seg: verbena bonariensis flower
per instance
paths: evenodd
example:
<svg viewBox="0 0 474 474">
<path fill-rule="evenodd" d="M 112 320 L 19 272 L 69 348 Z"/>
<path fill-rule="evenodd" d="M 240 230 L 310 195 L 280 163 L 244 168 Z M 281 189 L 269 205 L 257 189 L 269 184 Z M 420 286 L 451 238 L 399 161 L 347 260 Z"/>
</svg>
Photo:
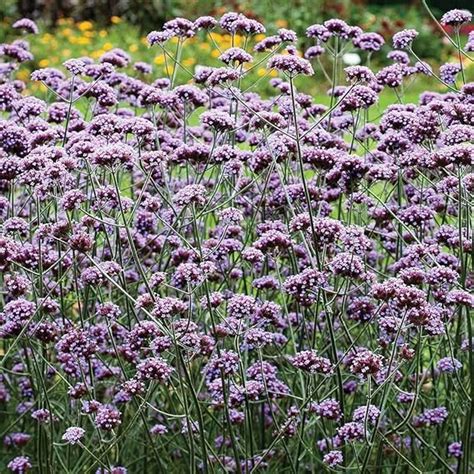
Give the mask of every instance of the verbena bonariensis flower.
<svg viewBox="0 0 474 474">
<path fill-rule="evenodd" d="M 9 462 L 7 466 L 10 471 L 17 474 L 24 474 L 28 472 L 32 467 L 32 465 L 30 461 L 30 458 L 26 456 L 18 456 L 13 459 Z"/>
<path fill-rule="evenodd" d="M 457 74 L 462 71 L 461 70 L 461 66 L 459 64 L 451 63 L 447 63 L 440 66 L 440 76 L 443 81 L 448 84 L 455 84 Z"/>
<path fill-rule="evenodd" d="M 332 468 L 335 468 L 343 463 L 343 454 L 341 451 L 333 450 L 323 456 L 323 462 L 327 465 Z"/>
<path fill-rule="evenodd" d="M 393 45 L 395 49 L 403 50 L 411 47 L 412 43 L 419 33 L 413 29 L 408 29 L 395 33 L 392 39 Z"/>
<path fill-rule="evenodd" d="M 293 356 L 291 360 L 292 365 L 298 368 L 313 374 L 316 373 L 327 374 L 331 374 L 333 370 L 332 365 L 329 359 L 316 355 L 316 351 L 302 351 Z"/>
<path fill-rule="evenodd" d="M 34 21 L 25 17 L 14 22 L 12 26 L 13 28 L 22 30 L 28 33 L 37 34 L 39 31 L 38 27 Z"/>
<path fill-rule="evenodd" d="M 79 442 L 83 437 L 85 433 L 85 429 L 78 427 L 74 426 L 72 427 L 68 427 L 62 437 L 62 439 L 66 442 L 70 444 L 75 444 Z"/>
<path fill-rule="evenodd" d="M 354 46 L 364 51 L 373 52 L 378 51 L 381 49 L 385 42 L 384 38 L 380 35 L 376 33 L 362 33 L 354 38 L 353 41 Z"/>
<path fill-rule="evenodd" d="M 286 74 L 292 77 L 300 74 L 307 75 L 313 75 L 314 71 L 311 65 L 307 60 L 297 56 L 293 55 L 276 55 L 268 61 L 268 68 L 273 68 Z"/>
<path fill-rule="evenodd" d="M 417 56 L 416 31 L 408 29 L 393 35 L 395 49 L 386 55 L 382 36 L 335 19 L 309 26 L 304 43 L 287 27 L 265 37 L 265 26 L 241 13 L 225 12 L 221 18 L 171 19 L 147 38 L 155 47 L 139 61 L 117 45 L 97 58 L 66 58 L 62 66 L 34 71 L 27 80 L 19 64 L 31 61 L 37 46 L 13 38 L 1 46 L 0 85 L 0 332 L 3 351 L 0 396 L 4 432 L 0 470 L 49 472 L 55 466 L 65 471 L 109 472 L 214 470 L 251 471 L 316 471 L 322 466 L 356 472 L 402 470 L 467 472 L 471 451 L 468 403 L 473 335 L 469 317 L 474 307 L 472 261 L 473 237 L 469 218 L 474 187 L 473 106 L 474 89 L 466 51 L 457 51 L 457 32 L 471 16 L 465 12 L 449 12 L 442 21 L 455 35 L 450 63 L 434 69 Z M 207 61 L 200 43 L 220 39 L 225 47 Z M 190 66 L 188 45 L 200 49 L 199 66 Z M 151 65 L 157 49 L 165 55 L 168 68 Z M 318 102 L 318 90 L 329 91 L 326 105 Z M 41 81 L 49 90 L 43 93 L 32 81 Z M 410 93 L 412 83 L 421 93 L 419 99 Z M 364 52 L 349 59 L 354 47 Z M 25 21 L 16 26 L 34 31 Z M 318 450 L 304 450 L 316 441 Z"/>
<path fill-rule="evenodd" d="M 445 13 L 442 17 L 440 21 L 441 25 L 459 26 L 465 24 L 470 23 L 472 19 L 472 15 L 470 11 L 466 10 L 457 9 L 453 9 Z"/>
</svg>

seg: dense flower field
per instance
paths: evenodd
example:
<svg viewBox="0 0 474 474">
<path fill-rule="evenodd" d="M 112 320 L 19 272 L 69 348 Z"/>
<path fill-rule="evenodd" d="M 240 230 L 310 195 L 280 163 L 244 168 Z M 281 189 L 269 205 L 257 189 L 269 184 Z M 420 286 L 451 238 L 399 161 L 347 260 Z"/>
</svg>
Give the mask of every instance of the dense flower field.
<svg viewBox="0 0 474 474">
<path fill-rule="evenodd" d="M 402 30 L 389 39 L 336 19 L 307 27 L 304 51 L 294 31 L 283 28 L 268 36 L 263 24 L 239 14 L 172 20 L 148 35 L 148 43 L 163 56 L 163 74 L 156 76 L 147 62 L 135 61 L 118 45 L 97 57 L 67 58 L 61 68 L 37 68 L 26 81 L 16 77 L 19 65 L 33 60 L 27 39 L 39 31 L 31 20 L 21 19 L 12 26 L 26 36 L 0 46 L 0 224 L 0 349 L 1 471 L 50 473 L 259 472 L 297 473 L 341 470 L 357 473 L 472 473 L 473 361 L 472 320 L 474 272 L 473 196 L 474 192 L 474 83 L 468 78 L 474 49 L 474 34 L 462 42 L 458 30 L 473 19 L 468 11 L 452 10 L 439 20 L 454 32 L 447 38 L 457 59 L 434 70 L 416 55 L 417 30 Z M 225 50 L 217 44 L 219 67 L 184 63 L 187 43 L 221 34 L 231 39 Z M 329 105 L 320 104 L 300 90 L 313 74 L 330 82 Z M 404 87 L 424 76 L 431 77 L 442 91 L 424 90 L 417 103 L 405 103 Z M 376 71 L 369 65 L 386 41 L 391 43 L 390 64 Z M 253 71 L 262 69 L 259 81 L 270 81 L 271 98 L 256 94 Z M 372 111 L 385 90 L 393 91 L 394 102 L 375 116 Z M 356 51 L 367 63 L 345 67 L 341 58 Z M 36 83 L 48 92 L 40 98 L 26 92 Z"/>
</svg>

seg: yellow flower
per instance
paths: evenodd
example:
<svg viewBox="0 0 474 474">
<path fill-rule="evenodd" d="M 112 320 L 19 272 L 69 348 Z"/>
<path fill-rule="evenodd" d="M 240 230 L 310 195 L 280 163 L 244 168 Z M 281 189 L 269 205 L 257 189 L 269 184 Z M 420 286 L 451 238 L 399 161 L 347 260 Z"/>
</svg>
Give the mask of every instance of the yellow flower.
<svg viewBox="0 0 474 474">
<path fill-rule="evenodd" d="M 22 69 L 18 71 L 16 75 L 16 78 L 22 80 L 22 81 L 26 81 L 28 80 L 30 75 L 29 71 L 25 69 Z"/>
<path fill-rule="evenodd" d="M 182 61 L 184 66 L 188 67 L 194 65 L 196 63 L 196 59 L 193 57 L 189 57 L 191 58 L 187 58 Z"/>
<path fill-rule="evenodd" d="M 218 58 L 220 55 L 221 54 L 219 50 L 215 49 L 211 51 L 211 56 L 214 58 Z"/>
<path fill-rule="evenodd" d="M 278 19 L 277 21 L 276 19 L 275 25 L 279 28 L 285 28 L 289 25 L 288 24 L 287 20 L 283 19 Z"/>
<path fill-rule="evenodd" d="M 265 75 L 267 71 L 265 68 L 258 68 L 257 71 L 257 75 L 260 77 L 266 76 Z"/>
<path fill-rule="evenodd" d="M 243 44 L 244 40 L 244 38 L 242 36 L 238 35 L 236 35 L 234 39 L 234 42 L 235 46 L 241 46 Z"/>
<path fill-rule="evenodd" d="M 137 51 L 138 51 L 138 45 L 134 44 L 133 44 L 129 46 L 129 51 L 133 53 Z"/>
<path fill-rule="evenodd" d="M 113 44 L 109 42 L 107 42 L 103 44 L 102 49 L 106 50 L 104 51 L 108 51 L 112 49 L 113 49 Z"/>
<path fill-rule="evenodd" d="M 49 60 L 45 58 L 45 59 L 40 60 L 38 64 L 41 68 L 45 68 L 46 67 L 50 64 Z"/>
<path fill-rule="evenodd" d="M 42 41 L 43 44 L 47 44 L 49 52 L 50 51 L 53 49 L 55 49 L 58 47 L 58 43 L 56 39 L 54 38 L 52 38 L 52 39 L 46 42 L 44 41 Z"/>
<path fill-rule="evenodd" d="M 31 84 L 31 87 L 32 91 L 37 91 L 46 92 L 47 90 L 46 86 L 43 83 L 39 82 L 35 82 Z"/>
<path fill-rule="evenodd" d="M 71 18 L 61 18 L 57 20 L 58 25 L 72 25 L 74 22 L 75 21 Z"/>
<path fill-rule="evenodd" d="M 224 36 L 218 33 L 212 32 L 213 33 L 209 33 L 210 38 L 214 40 L 217 44 L 222 38 Z"/>
<path fill-rule="evenodd" d="M 67 57 L 71 56 L 71 50 L 69 49 L 63 49 L 62 51 L 62 55 L 65 57 Z"/>
<path fill-rule="evenodd" d="M 255 36 L 255 40 L 258 42 L 263 40 L 266 36 L 263 34 L 259 34 Z"/>
<path fill-rule="evenodd" d="M 77 28 L 78 26 L 79 30 L 84 31 L 91 30 L 93 27 L 93 23 L 89 21 L 83 21 L 79 23 L 78 22 Z"/>
<path fill-rule="evenodd" d="M 43 44 L 47 44 L 51 42 L 53 38 L 53 36 L 51 34 L 47 33 L 41 37 L 41 43 Z"/>
<path fill-rule="evenodd" d="M 70 28 L 64 28 L 61 32 L 62 35 L 66 37 L 73 35 L 73 30 Z"/>
<path fill-rule="evenodd" d="M 102 38 L 105 38 L 107 36 L 107 32 L 106 30 L 102 30 L 99 32 L 99 36 Z"/>
<path fill-rule="evenodd" d="M 105 52 L 104 50 L 100 49 L 98 50 L 96 50 L 90 53 L 90 55 L 93 59 L 97 59 L 102 56 Z"/>
<path fill-rule="evenodd" d="M 116 16 L 112 16 L 110 19 L 111 23 L 116 24 L 121 23 L 121 21 L 122 21 L 120 17 Z"/>
<path fill-rule="evenodd" d="M 82 45 L 87 45 L 91 43 L 91 39 L 83 36 L 78 38 L 77 39 L 77 44 Z"/>
<path fill-rule="evenodd" d="M 161 65 L 165 63 L 165 57 L 162 53 L 162 55 L 156 56 L 154 59 L 154 63 L 158 65 Z"/>
<path fill-rule="evenodd" d="M 199 43 L 199 48 L 205 51 L 209 51 L 211 48 L 211 46 L 207 43 Z"/>
</svg>

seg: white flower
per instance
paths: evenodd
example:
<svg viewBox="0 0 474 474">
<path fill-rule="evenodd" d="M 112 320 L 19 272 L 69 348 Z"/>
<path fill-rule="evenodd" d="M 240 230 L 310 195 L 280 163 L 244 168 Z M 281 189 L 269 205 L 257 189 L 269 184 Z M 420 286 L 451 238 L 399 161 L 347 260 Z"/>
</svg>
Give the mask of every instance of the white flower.
<svg viewBox="0 0 474 474">
<path fill-rule="evenodd" d="M 361 62 L 361 57 L 356 53 L 345 53 L 342 57 L 343 62 L 347 65 L 353 66 L 355 65 L 359 65 Z"/>
</svg>

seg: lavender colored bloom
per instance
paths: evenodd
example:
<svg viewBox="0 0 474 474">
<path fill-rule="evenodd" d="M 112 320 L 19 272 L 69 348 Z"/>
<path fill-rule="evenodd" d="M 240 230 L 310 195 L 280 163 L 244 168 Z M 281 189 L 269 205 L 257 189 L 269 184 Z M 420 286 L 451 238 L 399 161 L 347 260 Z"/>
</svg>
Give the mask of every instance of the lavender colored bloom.
<svg viewBox="0 0 474 474">
<path fill-rule="evenodd" d="M 133 68 L 137 71 L 143 74 L 151 74 L 153 69 L 152 66 L 152 65 L 142 61 L 138 61 L 134 63 Z"/>
<path fill-rule="evenodd" d="M 470 31 L 468 35 L 468 40 L 464 48 L 466 52 L 467 51 L 470 52 L 474 51 L 474 31 Z"/>
<path fill-rule="evenodd" d="M 36 24 L 33 20 L 27 18 L 23 18 L 19 20 L 18 20 L 13 23 L 12 27 L 16 29 L 20 29 L 28 33 L 34 34 L 38 34 L 39 30 Z"/>
<path fill-rule="evenodd" d="M 307 75 L 313 75 L 314 71 L 310 63 L 306 60 L 297 56 L 291 55 L 283 55 L 279 54 L 272 57 L 268 62 L 268 67 L 275 69 L 289 75 L 289 76 L 293 77 L 300 74 Z"/>
<path fill-rule="evenodd" d="M 161 424 L 154 424 L 150 429 L 150 434 L 154 435 L 155 436 L 162 436 L 168 433 L 168 429 L 165 425 Z"/>
<path fill-rule="evenodd" d="M 366 432 L 363 423 L 355 422 L 348 422 L 337 429 L 337 434 L 340 439 L 344 442 L 349 442 L 362 441 L 366 436 Z"/>
<path fill-rule="evenodd" d="M 410 48 L 414 39 L 420 34 L 416 30 L 412 29 L 408 29 L 395 33 L 392 39 L 393 43 L 393 47 L 398 50 L 402 50 Z"/>
<path fill-rule="evenodd" d="M 462 442 L 453 442 L 449 444 L 447 449 L 448 453 L 449 456 L 457 458 L 462 458 L 463 454 L 462 446 Z"/>
<path fill-rule="evenodd" d="M 4 436 L 3 441 L 4 446 L 13 446 L 16 448 L 20 448 L 26 445 L 30 442 L 32 437 L 30 434 L 18 432 L 13 432 L 15 433 L 10 433 Z"/>
<path fill-rule="evenodd" d="M 66 60 L 63 64 L 66 69 L 73 75 L 80 75 L 84 73 L 86 69 L 86 64 L 83 60 L 79 58 L 80 59 L 72 59 Z"/>
<path fill-rule="evenodd" d="M 293 296 L 304 305 L 311 305 L 317 299 L 317 289 L 325 285 L 326 281 L 325 275 L 315 270 L 308 268 L 299 274 L 288 277 L 284 283 L 284 288 L 287 293 Z"/>
<path fill-rule="evenodd" d="M 364 66 L 349 66 L 344 69 L 348 81 L 352 81 L 370 83 L 375 81 L 375 76 L 373 72 L 368 68 Z"/>
<path fill-rule="evenodd" d="M 175 196 L 174 200 L 178 206 L 182 206 L 183 207 L 193 203 L 200 205 L 205 204 L 206 200 L 206 191 L 203 185 L 188 185 L 179 191 Z"/>
<path fill-rule="evenodd" d="M 19 43 L 5 44 L 0 44 L 0 54 L 11 58 L 19 63 L 22 63 L 33 59 L 33 55 L 28 49 L 28 44 Z"/>
<path fill-rule="evenodd" d="M 62 437 L 63 440 L 69 444 L 73 445 L 79 442 L 84 437 L 85 431 L 83 428 L 72 426 L 74 427 L 68 427 Z"/>
<path fill-rule="evenodd" d="M 448 410 L 444 407 L 438 407 L 431 409 L 425 409 L 421 415 L 414 417 L 412 423 L 416 426 L 426 427 L 439 425 L 445 422 L 448 416 Z"/>
<path fill-rule="evenodd" d="M 252 61 L 252 56 L 244 50 L 236 47 L 232 47 L 224 51 L 219 57 L 220 60 L 227 64 L 235 63 L 240 64 L 247 63 Z"/>
<path fill-rule="evenodd" d="M 329 359 L 316 355 L 316 351 L 307 350 L 298 353 L 290 359 L 291 364 L 297 368 L 308 372 L 312 374 L 319 373 L 326 375 L 332 374 L 333 370 L 333 366 Z"/>
<path fill-rule="evenodd" d="M 360 85 L 356 85 L 350 90 L 346 96 L 341 102 L 340 107 L 342 111 L 349 111 L 359 109 L 361 108 L 366 109 L 375 104 L 378 100 L 378 94 L 369 87 L 364 86 Z"/>
<path fill-rule="evenodd" d="M 216 111 L 212 112 L 210 111 L 208 112 L 204 112 L 200 117 L 202 123 L 218 131 L 223 131 L 230 130 L 235 127 L 235 123 L 232 117 L 228 114 L 224 112 L 220 112 Z"/>
<path fill-rule="evenodd" d="M 173 370 L 162 358 L 156 357 L 154 358 L 149 358 L 144 360 L 137 365 L 137 374 L 140 379 L 145 380 L 155 380 L 160 382 L 164 382 L 168 380 Z"/>
<path fill-rule="evenodd" d="M 447 295 L 447 302 L 454 304 L 463 305 L 467 307 L 474 308 L 474 296 L 466 291 L 462 290 L 451 290 Z"/>
<path fill-rule="evenodd" d="M 128 145 L 121 143 L 116 144 L 106 145 L 97 149 L 91 156 L 91 162 L 96 165 L 112 167 L 116 164 L 127 164 L 131 162 L 135 159 L 135 150 Z"/>
<path fill-rule="evenodd" d="M 128 470 L 124 467 L 120 466 L 112 466 L 108 469 L 99 468 L 95 473 L 96 474 L 128 474 Z"/>
<path fill-rule="evenodd" d="M 440 21 L 441 25 L 448 25 L 458 27 L 464 24 L 471 22 L 472 18 L 472 14 L 468 10 L 454 9 L 445 13 L 442 17 Z"/>
<path fill-rule="evenodd" d="M 307 49 L 304 54 L 304 57 L 309 60 L 316 58 L 324 54 L 325 50 L 322 46 L 318 45 L 314 46 L 312 46 Z"/>
<path fill-rule="evenodd" d="M 196 30 L 207 29 L 211 29 L 215 27 L 218 23 L 216 19 L 214 17 L 210 16 L 201 16 L 194 21 L 194 29 Z"/>
<path fill-rule="evenodd" d="M 163 27 L 164 31 L 168 31 L 172 33 L 173 36 L 184 38 L 189 38 L 195 35 L 194 25 L 193 22 L 184 18 L 175 18 L 164 23 Z"/>
<path fill-rule="evenodd" d="M 359 278 L 365 274 L 365 267 L 362 260 L 359 256 L 346 252 L 344 252 L 339 254 L 334 257 L 329 265 L 331 270 L 335 275 L 339 275 L 351 278 Z"/>
<path fill-rule="evenodd" d="M 436 366 L 439 371 L 443 373 L 451 374 L 461 369 L 462 367 L 462 363 L 456 359 L 451 357 L 446 357 L 441 359 L 437 362 Z"/>
<path fill-rule="evenodd" d="M 157 44 L 162 44 L 169 40 L 172 36 L 173 36 L 172 31 L 168 30 L 164 31 L 154 31 L 150 32 L 147 36 L 147 40 L 151 47 Z"/>
<path fill-rule="evenodd" d="M 353 39 L 353 44 L 358 48 L 364 51 L 372 52 L 379 51 L 382 47 L 384 45 L 385 41 L 382 36 L 376 33 L 364 33 L 357 36 Z"/>
<path fill-rule="evenodd" d="M 240 77 L 240 73 L 236 69 L 228 68 L 215 68 L 210 73 L 205 81 L 211 86 L 216 86 L 234 81 Z"/>
<path fill-rule="evenodd" d="M 337 450 L 332 450 L 323 456 L 323 463 L 332 468 L 335 468 L 343 463 L 344 458 L 342 452 Z"/>
<path fill-rule="evenodd" d="M 100 429 L 106 431 L 110 431 L 118 427 L 121 423 L 121 413 L 116 409 L 112 407 L 105 406 L 101 406 L 97 411 L 95 419 L 95 425 Z"/>
<path fill-rule="evenodd" d="M 440 66 L 440 78 L 446 83 L 452 85 L 450 84 L 455 84 L 457 74 L 461 71 L 461 67 L 459 64 L 451 63 L 447 63 Z"/>
<path fill-rule="evenodd" d="M 365 421 L 373 425 L 376 425 L 377 421 L 380 416 L 380 411 L 377 407 L 373 405 L 363 406 L 359 407 L 354 411 L 352 421 L 365 423 Z"/>
<path fill-rule="evenodd" d="M 362 350 L 356 354 L 350 366 L 351 373 L 358 374 L 365 377 L 369 375 L 373 375 L 378 373 L 382 369 L 383 365 L 383 357 L 372 352 L 368 350 Z"/>
<path fill-rule="evenodd" d="M 316 24 L 309 26 L 306 30 L 306 36 L 310 38 L 315 38 L 323 42 L 324 42 L 328 41 L 331 36 L 331 32 L 323 25 Z"/>
<path fill-rule="evenodd" d="M 319 416 L 328 419 L 337 421 L 341 418 L 342 414 L 339 402 L 334 399 L 327 399 L 317 404 L 310 406 L 310 411 L 315 413 Z"/>
<path fill-rule="evenodd" d="M 30 461 L 30 458 L 26 456 L 18 456 L 13 459 L 9 462 L 7 466 L 10 471 L 16 474 L 23 474 L 27 473 L 31 468 L 32 470 L 32 465 Z"/>
<path fill-rule="evenodd" d="M 343 39 L 348 39 L 351 33 L 351 28 L 347 24 L 347 23 L 340 19 L 331 19 L 324 22 L 324 26 L 331 35 L 339 37 Z"/>
<path fill-rule="evenodd" d="M 410 59 L 408 54 L 404 51 L 395 50 L 391 51 L 387 54 L 387 58 L 398 64 L 407 65 L 410 63 Z"/>
<path fill-rule="evenodd" d="M 398 64 L 393 64 L 395 65 L 388 66 L 380 70 L 376 75 L 377 82 L 382 85 L 393 88 L 397 87 L 401 85 L 403 80 L 402 67 Z"/>
</svg>

